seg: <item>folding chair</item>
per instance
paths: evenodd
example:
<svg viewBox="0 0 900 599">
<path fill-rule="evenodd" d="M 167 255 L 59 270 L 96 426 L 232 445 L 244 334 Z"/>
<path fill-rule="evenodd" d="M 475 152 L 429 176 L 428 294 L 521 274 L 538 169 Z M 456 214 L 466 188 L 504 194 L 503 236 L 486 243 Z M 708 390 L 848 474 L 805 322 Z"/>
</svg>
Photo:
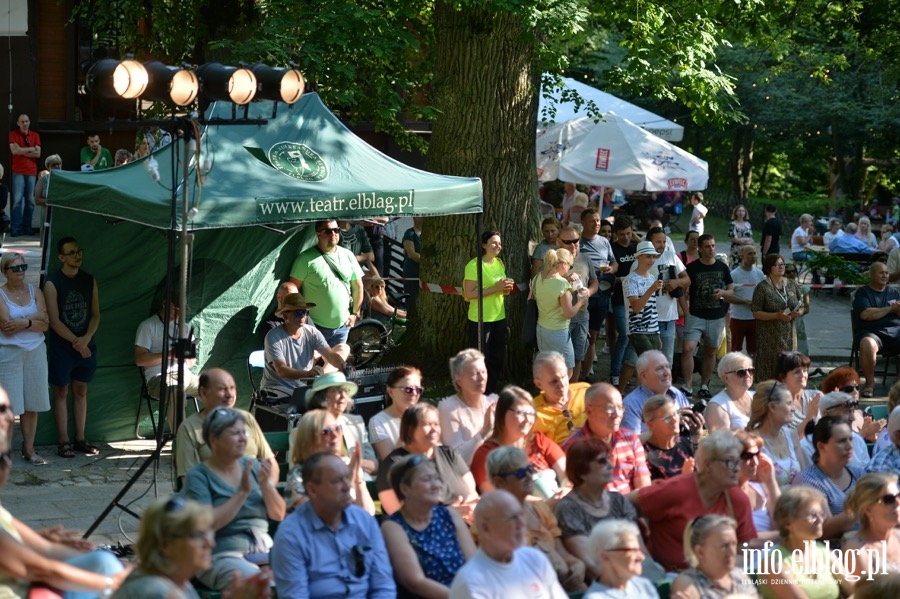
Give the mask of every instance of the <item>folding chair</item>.
<svg viewBox="0 0 900 599">
<path fill-rule="evenodd" d="M 247 364 L 248 378 L 251 384 L 252 392 L 250 406 L 251 413 L 260 397 L 260 391 L 258 381 L 260 375 L 255 371 L 264 369 L 265 365 L 265 357 L 264 350 L 255 350 L 248 355 Z"/>
<path fill-rule="evenodd" d="M 158 424 L 157 420 L 154 416 L 153 402 L 159 402 L 158 398 L 154 397 L 150 394 L 146 382 L 144 367 L 138 367 L 141 381 L 141 387 L 138 410 L 136 420 L 135 436 L 139 439 L 147 438 L 140 435 L 141 412 L 144 404 L 146 403 L 153 432 L 153 437 L 156 437 Z M 196 411 L 198 414 L 201 410 L 198 399 L 192 395 L 185 395 L 186 402 L 190 399 L 193 403 Z"/>
</svg>

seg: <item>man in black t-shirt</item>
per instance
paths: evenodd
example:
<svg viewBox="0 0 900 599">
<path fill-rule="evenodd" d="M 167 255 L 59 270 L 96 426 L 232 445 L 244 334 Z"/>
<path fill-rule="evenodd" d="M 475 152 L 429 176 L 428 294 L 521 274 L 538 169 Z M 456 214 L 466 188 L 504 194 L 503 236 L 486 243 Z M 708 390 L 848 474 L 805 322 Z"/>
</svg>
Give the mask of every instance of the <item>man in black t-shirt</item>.
<svg viewBox="0 0 900 599">
<path fill-rule="evenodd" d="M 686 317 L 684 329 L 684 344 L 682 352 L 682 369 L 685 385 L 682 390 L 688 398 L 692 397 L 692 380 L 694 368 L 694 360 L 693 355 L 701 338 L 704 343 L 704 353 L 701 368 L 701 385 L 698 397 L 704 401 L 711 398 L 708 385 L 716 360 L 716 352 L 721 342 L 725 327 L 725 317 L 728 307 L 726 302 L 733 298 L 733 282 L 727 265 L 715 259 L 716 245 L 713 235 L 705 234 L 699 237 L 699 249 L 700 259 L 687 264 L 686 271 L 691 281 L 690 290 L 690 314 Z"/>
<path fill-rule="evenodd" d="M 777 215 L 777 207 L 770 203 L 765 206 L 765 211 L 766 221 L 763 228 L 762 235 L 762 247 L 761 258 L 764 259 L 766 255 L 771 253 L 780 254 L 780 237 L 782 230 L 782 224 Z"/>
<path fill-rule="evenodd" d="M 622 283 L 625 277 L 631 272 L 631 268 L 634 261 L 637 244 L 633 240 L 633 221 L 629 215 L 620 215 L 615 218 L 614 225 L 614 240 L 612 244 L 612 250 L 618 265 L 616 281 L 613 291 L 611 302 L 617 329 L 617 339 L 615 347 L 611 348 L 611 383 L 622 391 L 633 374 L 636 356 L 629 344 L 626 311 Z"/>
<path fill-rule="evenodd" d="M 859 359 L 865 382 L 861 397 L 869 398 L 873 396 L 874 378 L 874 369 L 877 353 L 882 350 L 900 351 L 900 292 L 894 287 L 888 287 L 889 275 L 887 265 L 875 261 L 869 268 L 870 281 L 868 285 L 858 289 L 853 299 L 852 312 L 857 321 L 856 334 L 859 345 Z"/>
</svg>

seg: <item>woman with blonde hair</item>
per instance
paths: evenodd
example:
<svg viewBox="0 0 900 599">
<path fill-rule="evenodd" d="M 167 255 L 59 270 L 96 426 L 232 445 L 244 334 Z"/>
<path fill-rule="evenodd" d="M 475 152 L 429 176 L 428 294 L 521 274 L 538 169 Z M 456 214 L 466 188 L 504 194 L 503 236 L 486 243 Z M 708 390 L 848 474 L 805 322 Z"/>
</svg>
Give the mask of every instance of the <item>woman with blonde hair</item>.
<svg viewBox="0 0 900 599">
<path fill-rule="evenodd" d="M 793 420 L 794 405 L 789 388 L 779 381 L 770 380 L 758 383 L 751 405 L 750 417 L 745 430 L 758 434 L 763 441 L 762 450 L 772 462 L 776 481 L 781 489 L 785 489 L 806 466 L 804 455 L 800 447 L 797 431 L 788 426 Z"/>
<path fill-rule="evenodd" d="M 863 575 L 867 572 L 879 574 L 900 572 L 900 532 L 897 528 L 900 524 L 900 489 L 898 489 L 898 475 L 893 472 L 871 472 L 862 476 L 845 500 L 844 509 L 858 520 L 859 528 L 856 532 L 846 535 L 842 549 L 846 552 L 853 549 L 857 558 L 853 563 L 848 563 L 848 575 Z M 881 561 L 883 555 L 887 558 L 887 563 L 880 563 L 881 569 L 875 570 L 872 565 Z"/>
<path fill-rule="evenodd" d="M 751 358 L 741 352 L 728 352 L 719 362 L 717 369 L 719 377 L 725 384 L 725 388 L 710 399 L 704 415 L 710 432 L 720 428 L 728 428 L 733 431 L 745 428 L 748 422 L 753 394 L 751 388 L 753 384 L 755 372 Z"/>
<path fill-rule="evenodd" d="M 878 244 L 875 234 L 871 230 L 871 220 L 866 216 L 861 216 L 858 221 L 858 230 L 855 235 L 859 239 L 866 243 L 869 247 L 876 248 Z"/>
<path fill-rule="evenodd" d="M 578 290 L 573 301 L 573 282 L 577 288 L 579 280 L 577 274 L 570 272 L 574 262 L 571 252 L 565 249 L 547 250 L 544 256 L 542 272 L 533 279 L 531 292 L 537 304 L 538 312 L 537 329 L 537 343 L 539 351 L 557 351 L 564 357 L 567 373 L 571 378 L 575 362 L 575 357 L 569 325 L 571 318 L 587 305 L 588 290 L 582 285 Z"/>
<path fill-rule="evenodd" d="M 776 541 L 779 537 L 773 526 L 774 506 L 781 492 L 775 477 L 774 468 L 770 458 L 761 451 L 765 443 L 758 434 L 741 430 L 734 433 L 743 444 L 744 449 L 740 456 L 741 460 L 741 466 L 739 478 L 739 487 L 746 494 L 751 505 L 754 524 L 760 539 Z"/>
<path fill-rule="evenodd" d="M 775 510 L 775 523 L 783 539 L 782 543 L 774 547 L 767 555 L 768 565 L 760 569 L 759 580 L 763 582 L 762 593 L 764 598 L 794 599 L 798 597 L 814 597 L 818 599 L 837 599 L 842 591 L 847 595 L 852 594 L 853 584 L 846 575 L 843 564 L 840 560 L 831 560 L 826 550 L 818 541 L 824 535 L 823 526 L 828 513 L 828 505 L 824 496 L 815 489 L 801 484 L 786 490 L 778 500 Z"/>
<path fill-rule="evenodd" d="M 210 568 L 216 533 L 213 528 L 213 512 L 211 507 L 176 495 L 168 499 L 158 500 L 146 508 L 141 517 L 138 539 L 136 544 L 137 568 L 131 572 L 113 596 L 114 599 L 195 599 L 199 596 L 190 582 L 197 574 Z M 269 574 L 261 572 L 246 579 L 235 576 L 228 590 L 229 596 L 234 599 L 262 599 L 269 596 Z"/>
<path fill-rule="evenodd" d="M 291 434 L 289 461 L 290 470 L 287 477 L 289 496 L 289 504 L 295 507 L 306 501 L 305 490 L 302 477 L 302 466 L 307 459 L 318 452 L 328 452 L 339 457 L 348 464 L 351 474 L 351 495 L 355 504 L 374 516 L 375 510 L 374 503 L 366 485 L 362 465 L 362 448 L 359 442 L 351 449 L 349 456 L 344 452 L 343 437 L 343 428 L 331 412 L 323 409 L 314 409 L 304 414 Z"/>
<path fill-rule="evenodd" d="M 736 559 L 738 547 L 737 524 L 734 519 L 723 515 L 710 514 L 701 516 L 695 519 L 685 528 L 683 537 L 684 551 L 690 567 L 679 574 L 672 584 L 671 594 L 682 599 L 703 599 L 729 596 L 758 597 L 756 588 L 741 568 L 736 567 Z"/>
<path fill-rule="evenodd" d="M 371 317 L 389 324 L 394 317 L 402 319 L 407 318 L 407 311 L 399 308 L 395 308 L 391 305 L 386 292 L 386 281 L 378 276 L 368 279 L 365 285 L 365 289 L 369 296 L 369 306 Z"/>
</svg>

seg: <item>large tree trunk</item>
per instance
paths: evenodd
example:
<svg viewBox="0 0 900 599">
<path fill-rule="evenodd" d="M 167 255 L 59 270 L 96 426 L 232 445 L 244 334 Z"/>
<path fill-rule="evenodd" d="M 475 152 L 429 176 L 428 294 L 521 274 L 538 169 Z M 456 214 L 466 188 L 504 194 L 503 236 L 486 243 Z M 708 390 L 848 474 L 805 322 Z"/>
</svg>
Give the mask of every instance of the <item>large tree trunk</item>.
<svg viewBox="0 0 900 599">
<path fill-rule="evenodd" d="M 435 123 L 428 156 L 428 169 L 437 173 L 481 177 L 484 187 L 484 228 L 500 230 L 504 249 L 502 255 L 509 276 L 519 283 L 528 281 L 528 243 L 540 229 L 534 157 L 538 78 L 533 69 L 534 47 L 522 33 L 522 21 L 509 13 L 470 8 L 457 9 L 450 3 L 437 1 L 434 14 L 435 36 L 435 75 L 431 85 L 432 103 L 441 113 Z M 460 296 L 422 292 L 418 301 L 420 322 L 407 349 L 415 348 L 415 363 L 446 375 L 448 358 L 466 346 L 466 303 Z M 427 218 L 423 236 L 421 274 L 423 281 L 461 286 L 465 264 L 481 252 L 476 236 L 475 215 Z M 517 379 L 530 368 L 530 357 L 519 339 L 525 294 L 513 294 L 507 300 L 507 372 Z"/>
</svg>

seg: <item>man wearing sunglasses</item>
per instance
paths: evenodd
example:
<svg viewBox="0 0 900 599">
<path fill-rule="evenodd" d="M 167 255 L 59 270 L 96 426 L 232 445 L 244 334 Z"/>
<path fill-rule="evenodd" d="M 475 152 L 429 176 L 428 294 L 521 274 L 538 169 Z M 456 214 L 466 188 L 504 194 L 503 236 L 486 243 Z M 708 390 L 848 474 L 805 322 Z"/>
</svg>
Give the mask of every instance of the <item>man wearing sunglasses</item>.
<svg viewBox="0 0 900 599">
<path fill-rule="evenodd" d="M 284 399 L 291 397 L 297 389 L 306 387 L 304 379 L 312 379 L 325 372 L 344 369 L 350 348 L 345 343 L 330 347 L 321 331 L 306 322 L 310 309 L 315 307 L 315 303 L 307 302 L 300 293 L 288 294 L 283 300 L 282 307 L 277 313 L 285 320 L 283 324 L 271 330 L 265 337 L 265 368 L 260 386 L 274 397 Z M 323 359 L 323 363 L 318 362 L 319 357 Z"/>
<path fill-rule="evenodd" d="M 299 255 L 295 260 L 289 277 L 314 307 L 310 314 L 317 328 L 324 336 L 329 346 L 333 347 L 346 342 L 350 329 L 358 320 L 363 297 L 362 270 L 353 252 L 340 246 L 341 231 L 335 219 L 318 221 L 315 225 L 317 244 Z"/>
</svg>

